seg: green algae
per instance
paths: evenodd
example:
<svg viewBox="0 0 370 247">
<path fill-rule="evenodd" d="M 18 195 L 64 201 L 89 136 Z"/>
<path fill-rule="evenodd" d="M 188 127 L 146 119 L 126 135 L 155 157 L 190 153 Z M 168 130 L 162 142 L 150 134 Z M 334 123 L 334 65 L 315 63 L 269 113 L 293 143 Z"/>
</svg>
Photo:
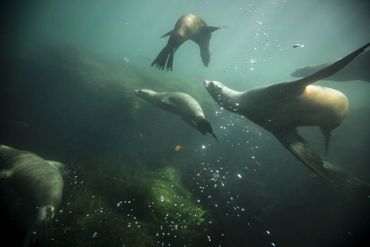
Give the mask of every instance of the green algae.
<svg viewBox="0 0 370 247">
<path fill-rule="evenodd" d="M 208 228 L 208 219 L 207 212 L 198 205 L 192 195 L 183 184 L 181 180 L 181 174 L 174 166 L 164 166 L 157 169 L 149 169 L 142 165 L 133 169 L 121 161 L 115 164 L 111 159 L 108 166 L 107 160 L 89 166 L 94 166 L 99 163 L 104 169 L 95 167 L 86 173 L 82 181 L 71 183 L 79 185 L 68 188 L 69 196 L 64 203 L 61 211 L 58 215 L 54 240 L 54 246 L 103 246 L 107 244 L 107 239 L 111 246 L 159 246 L 163 244 L 173 246 L 194 245 L 203 241 Z"/>
</svg>

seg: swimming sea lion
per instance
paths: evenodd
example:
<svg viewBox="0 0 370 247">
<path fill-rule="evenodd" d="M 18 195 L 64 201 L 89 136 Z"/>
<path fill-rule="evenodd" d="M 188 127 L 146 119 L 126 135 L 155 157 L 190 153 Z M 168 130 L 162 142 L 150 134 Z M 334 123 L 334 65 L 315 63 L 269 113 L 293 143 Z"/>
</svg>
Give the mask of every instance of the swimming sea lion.
<svg viewBox="0 0 370 247">
<path fill-rule="evenodd" d="M 360 80 L 370 82 L 370 51 L 367 51 L 347 66 L 337 73 L 328 77 L 324 80 L 339 81 L 345 81 Z M 302 68 L 296 70 L 290 74 L 294 77 L 304 77 L 316 72 L 326 67 L 332 63 L 325 63 L 317 65 L 310 66 L 306 66 Z"/>
<path fill-rule="evenodd" d="M 209 44 L 211 37 L 211 33 L 216 30 L 220 28 L 220 27 L 207 26 L 204 20 L 197 16 L 190 14 L 188 14 L 181 17 L 176 23 L 174 29 L 163 35 L 161 38 L 168 36 L 170 36 L 167 45 L 165 46 L 154 60 L 151 65 L 156 67 L 162 70 L 172 70 L 173 66 L 173 62 L 174 54 L 177 49 L 181 44 L 190 39 L 199 45 L 202 60 L 205 66 L 208 66 L 210 59 L 210 53 Z"/>
<path fill-rule="evenodd" d="M 339 174 L 328 164 L 324 164 L 320 157 L 313 149 L 297 132 L 297 127 L 306 126 L 319 126 L 325 138 L 326 150 L 328 149 L 331 131 L 341 124 L 347 113 L 348 109 L 348 101 L 346 96 L 339 91 L 326 87 L 309 85 L 330 76 L 337 72 L 368 48 L 370 43 L 364 46 L 329 66 L 311 75 L 299 80 L 275 84 L 270 86 L 262 87 L 242 92 L 231 89 L 227 87 L 220 82 L 214 81 L 203 81 L 207 90 L 216 102 L 222 107 L 229 111 L 237 113 L 246 117 L 270 132 L 297 158 L 316 173 L 330 181 L 334 181 L 337 173 L 339 179 L 346 176 Z"/>
<path fill-rule="evenodd" d="M 212 128 L 210 124 L 205 118 L 203 111 L 200 105 L 194 98 L 189 95 L 185 93 L 179 92 L 156 92 L 152 90 L 146 89 L 140 89 L 133 92 L 140 97 L 152 104 L 164 110 L 168 111 L 177 115 L 181 116 L 182 119 L 193 127 L 200 131 L 202 135 L 210 134 L 217 140 L 216 136 L 213 132 Z"/>
<path fill-rule="evenodd" d="M 45 160 L 32 152 L 18 150 L 8 146 L 0 145 L 0 179 L 5 180 L 17 193 L 22 198 L 36 209 L 31 217 L 33 223 L 28 227 L 28 231 L 23 242 L 23 246 L 26 246 L 37 241 L 41 242 L 47 240 L 51 233 L 51 224 L 62 198 L 63 188 L 64 183 L 61 173 L 63 168 L 63 164 L 59 162 Z"/>
</svg>

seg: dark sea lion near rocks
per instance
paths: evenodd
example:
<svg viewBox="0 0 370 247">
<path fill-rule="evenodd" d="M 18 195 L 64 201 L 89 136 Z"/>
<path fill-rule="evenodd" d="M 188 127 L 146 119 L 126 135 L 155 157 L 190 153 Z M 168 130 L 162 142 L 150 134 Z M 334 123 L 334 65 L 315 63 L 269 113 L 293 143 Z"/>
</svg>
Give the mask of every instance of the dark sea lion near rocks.
<svg viewBox="0 0 370 247">
<path fill-rule="evenodd" d="M 167 45 L 165 46 L 154 60 L 151 65 L 156 67 L 162 70 L 173 70 L 173 63 L 174 55 L 176 51 L 181 44 L 188 40 L 192 40 L 199 45 L 202 60 L 205 66 L 208 66 L 210 59 L 210 51 L 209 44 L 211 37 L 211 33 L 216 30 L 220 28 L 220 27 L 207 26 L 204 20 L 197 16 L 191 14 L 187 14 L 182 16 L 176 23 L 174 29 L 163 35 L 161 38 L 168 36 L 170 36 Z"/>
<path fill-rule="evenodd" d="M 162 109 L 172 113 L 178 115 L 186 122 L 199 131 L 202 135 L 210 134 L 217 140 L 216 136 L 213 132 L 211 125 L 205 118 L 203 111 L 200 105 L 194 98 L 189 95 L 185 93 L 179 92 L 156 92 L 152 90 L 146 89 L 140 89 L 134 91 L 135 94 L 143 99 L 156 106 Z"/>
<path fill-rule="evenodd" d="M 348 184 L 358 185 L 360 181 L 337 169 L 328 163 L 322 161 L 320 157 L 307 141 L 300 136 L 297 132 L 297 127 L 306 126 L 319 126 L 325 138 L 326 150 L 328 149 L 331 131 L 340 125 L 347 113 L 348 109 L 348 101 L 346 96 L 339 91 L 326 87 L 311 85 L 311 84 L 330 76 L 340 70 L 354 59 L 365 51 L 370 45 L 370 43 L 364 46 L 329 66 L 302 79 L 294 81 L 275 84 L 270 86 L 262 87 L 242 92 L 231 89 L 227 87 L 220 82 L 214 81 L 204 81 L 205 87 L 215 101 L 222 107 L 229 111 L 237 113 L 244 116 L 273 134 L 281 143 L 286 148 L 298 159 L 320 176 L 332 182 L 339 180 Z"/>
<path fill-rule="evenodd" d="M 347 66 L 338 72 L 324 79 L 326 80 L 337 81 L 347 81 L 360 80 L 370 82 L 370 51 L 363 54 Z M 302 68 L 295 70 L 291 75 L 294 77 L 304 77 L 314 73 L 326 67 L 332 63 L 325 63 L 317 65 L 310 66 L 306 66 Z"/>
<path fill-rule="evenodd" d="M 63 164 L 59 162 L 46 160 L 35 154 L 27 151 L 23 151 L 4 145 L 0 145 L 0 179 L 14 190 L 23 201 L 33 208 L 31 215 L 25 215 L 29 219 L 24 219 L 19 225 L 29 221 L 33 223 L 26 223 L 28 229 L 25 237 L 23 241 L 23 246 L 27 246 L 31 244 L 45 242 L 51 235 L 51 229 L 52 221 L 58 208 L 62 198 L 64 184 L 62 174 Z"/>
</svg>

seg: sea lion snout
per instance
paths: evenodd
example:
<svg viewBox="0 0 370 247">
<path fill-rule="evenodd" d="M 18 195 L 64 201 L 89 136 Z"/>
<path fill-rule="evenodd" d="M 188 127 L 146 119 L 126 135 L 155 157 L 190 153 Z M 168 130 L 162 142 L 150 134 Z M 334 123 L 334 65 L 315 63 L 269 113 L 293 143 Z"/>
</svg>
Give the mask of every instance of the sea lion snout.
<svg viewBox="0 0 370 247">
<path fill-rule="evenodd" d="M 134 93 L 136 96 L 143 97 L 147 94 L 147 91 L 144 89 L 136 89 L 138 90 L 134 90 Z"/>
<path fill-rule="evenodd" d="M 220 82 L 216 81 L 214 81 L 204 80 L 203 83 L 205 87 L 208 91 L 212 90 L 213 91 L 218 92 L 222 90 L 222 84 Z"/>
<path fill-rule="evenodd" d="M 206 88 L 209 86 L 210 82 L 209 80 L 203 80 L 203 83 Z"/>
</svg>

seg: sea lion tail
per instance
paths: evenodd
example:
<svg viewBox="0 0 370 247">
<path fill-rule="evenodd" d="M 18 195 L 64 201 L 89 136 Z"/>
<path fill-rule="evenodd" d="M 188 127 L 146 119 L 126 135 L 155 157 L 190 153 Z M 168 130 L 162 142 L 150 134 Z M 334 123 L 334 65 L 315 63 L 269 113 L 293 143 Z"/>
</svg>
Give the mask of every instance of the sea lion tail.
<svg viewBox="0 0 370 247">
<path fill-rule="evenodd" d="M 170 70 L 172 71 L 173 66 L 173 62 L 174 54 L 176 50 L 176 46 L 175 46 L 168 44 L 161 50 L 161 51 L 158 55 L 154 60 L 151 65 L 152 66 L 154 66 L 159 69 L 162 70 L 167 69 L 165 70 Z"/>
<path fill-rule="evenodd" d="M 206 120 L 204 119 L 200 119 L 200 120 L 196 122 L 196 128 L 204 135 L 208 134 L 212 135 L 215 139 L 217 142 L 218 140 L 218 139 L 216 135 L 214 133 L 210 123 Z"/>
</svg>

